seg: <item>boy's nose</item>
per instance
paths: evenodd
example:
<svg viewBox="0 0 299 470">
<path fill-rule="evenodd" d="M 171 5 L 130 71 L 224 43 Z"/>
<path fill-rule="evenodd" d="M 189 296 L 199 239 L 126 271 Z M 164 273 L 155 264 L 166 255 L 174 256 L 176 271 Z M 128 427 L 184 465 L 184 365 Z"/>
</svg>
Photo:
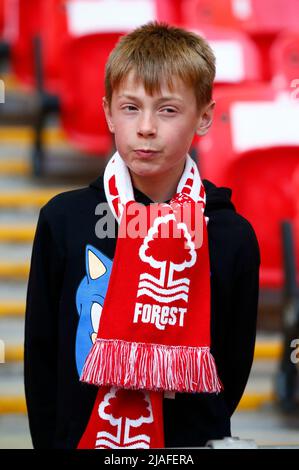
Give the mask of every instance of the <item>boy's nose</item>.
<svg viewBox="0 0 299 470">
<path fill-rule="evenodd" d="M 156 125 L 154 117 L 151 114 L 147 113 L 143 113 L 145 114 L 141 115 L 139 120 L 138 125 L 137 133 L 142 136 L 153 136 L 157 133 Z"/>
</svg>

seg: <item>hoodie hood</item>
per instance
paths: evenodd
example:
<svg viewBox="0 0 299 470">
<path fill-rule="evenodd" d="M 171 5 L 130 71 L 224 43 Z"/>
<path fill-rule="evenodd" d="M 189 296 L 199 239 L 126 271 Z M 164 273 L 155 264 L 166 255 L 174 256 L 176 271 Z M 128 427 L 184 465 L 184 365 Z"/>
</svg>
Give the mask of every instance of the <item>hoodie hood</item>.
<svg viewBox="0 0 299 470">
<path fill-rule="evenodd" d="M 236 213 L 235 207 L 231 200 L 232 192 L 231 188 L 225 187 L 218 187 L 207 179 L 203 179 L 202 181 L 206 191 L 206 207 L 205 212 L 206 214 L 212 211 L 219 210 L 227 209 L 232 210 Z M 102 191 L 104 194 L 103 173 L 97 179 L 90 183 L 89 187 Z M 136 201 L 139 202 L 147 198 L 149 202 L 153 202 L 138 189 L 134 188 L 134 193 Z"/>
<path fill-rule="evenodd" d="M 206 205 L 206 212 L 210 212 L 216 210 L 228 209 L 233 210 L 235 213 L 236 211 L 235 207 L 231 200 L 232 192 L 231 188 L 219 186 L 218 187 L 207 179 L 203 179 L 202 181 L 206 191 L 206 198 L 207 196 Z"/>
</svg>

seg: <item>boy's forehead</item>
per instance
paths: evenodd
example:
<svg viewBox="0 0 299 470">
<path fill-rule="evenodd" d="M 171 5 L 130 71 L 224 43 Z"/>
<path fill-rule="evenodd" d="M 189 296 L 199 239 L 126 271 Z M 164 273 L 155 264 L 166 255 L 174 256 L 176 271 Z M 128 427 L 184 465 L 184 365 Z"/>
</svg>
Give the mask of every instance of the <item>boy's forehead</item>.
<svg viewBox="0 0 299 470">
<path fill-rule="evenodd" d="M 157 83 L 157 89 L 153 91 L 153 95 L 151 95 L 147 92 L 145 88 L 145 84 L 142 79 L 138 79 L 135 73 L 131 71 L 122 80 L 118 86 L 113 92 L 113 95 L 118 99 L 123 97 L 135 95 L 141 92 L 142 94 L 159 98 L 162 97 L 171 97 L 177 99 L 179 99 L 187 93 L 194 93 L 194 91 L 191 87 L 187 85 L 178 77 L 172 77 L 170 86 L 165 79 L 163 79 Z"/>
</svg>

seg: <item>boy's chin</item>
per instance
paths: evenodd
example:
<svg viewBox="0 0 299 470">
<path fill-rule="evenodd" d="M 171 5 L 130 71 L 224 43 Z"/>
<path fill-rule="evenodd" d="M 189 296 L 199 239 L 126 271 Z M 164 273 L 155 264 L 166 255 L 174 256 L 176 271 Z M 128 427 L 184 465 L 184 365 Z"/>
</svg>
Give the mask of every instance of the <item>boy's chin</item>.
<svg viewBox="0 0 299 470">
<path fill-rule="evenodd" d="M 130 172 L 137 176 L 142 177 L 151 176 L 155 176 L 160 174 L 163 173 L 163 169 L 152 164 L 148 163 L 138 163 L 136 164 L 130 165 L 129 168 Z"/>
</svg>

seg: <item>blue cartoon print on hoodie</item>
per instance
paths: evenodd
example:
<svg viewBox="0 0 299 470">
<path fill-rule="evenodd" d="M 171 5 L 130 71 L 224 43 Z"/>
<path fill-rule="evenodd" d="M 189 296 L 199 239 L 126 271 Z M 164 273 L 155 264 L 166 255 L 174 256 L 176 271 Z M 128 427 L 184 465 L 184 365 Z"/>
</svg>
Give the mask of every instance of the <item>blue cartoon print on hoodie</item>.
<svg viewBox="0 0 299 470">
<path fill-rule="evenodd" d="M 76 304 L 79 317 L 79 321 L 77 329 L 76 342 L 76 363 L 78 373 L 80 377 L 85 360 L 97 336 L 103 305 L 109 282 L 112 266 L 112 261 L 102 253 L 91 245 L 87 245 L 85 251 L 86 276 L 82 280 L 77 290 L 76 297 Z"/>
</svg>

